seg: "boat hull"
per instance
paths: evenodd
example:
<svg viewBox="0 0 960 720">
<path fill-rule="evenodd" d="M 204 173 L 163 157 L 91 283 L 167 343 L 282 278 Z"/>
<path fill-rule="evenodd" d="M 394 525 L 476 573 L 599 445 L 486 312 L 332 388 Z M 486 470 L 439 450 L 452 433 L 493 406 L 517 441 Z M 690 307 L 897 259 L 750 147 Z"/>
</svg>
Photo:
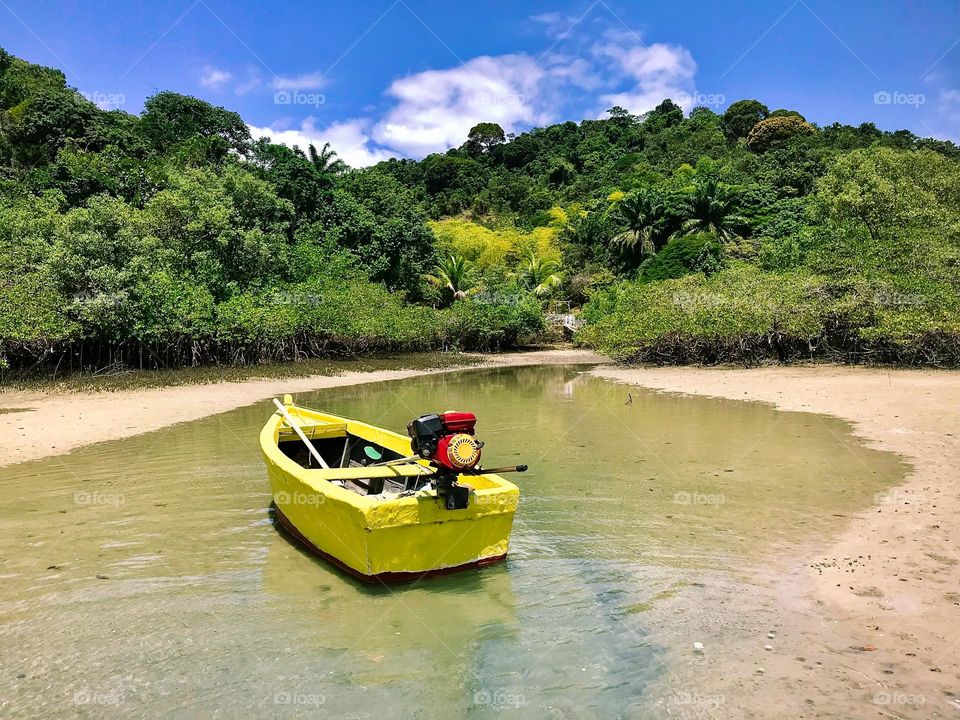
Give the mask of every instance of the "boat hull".
<svg viewBox="0 0 960 720">
<path fill-rule="evenodd" d="M 413 495 L 386 497 L 361 496 L 331 481 L 352 474 L 370 474 L 373 469 L 337 468 L 327 470 L 304 468 L 278 450 L 278 441 L 286 428 L 277 414 L 261 432 L 261 447 L 267 467 L 278 524 L 307 548 L 355 577 L 368 582 L 398 582 L 439 574 L 445 574 L 496 563 L 506 557 L 519 491 L 516 486 L 495 475 L 461 476 L 460 483 L 471 487 L 467 508 L 448 511 L 434 490 L 422 490 Z M 361 423 L 296 407 L 299 424 L 347 428 L 351 435 L 361 436 L 404 455 L 409 452 L 409 439 L 394 433 Z M 381 468 L 377 472 L 417 474 L 430 468 L 414 464 L 399 468 Z"/>
<path fill-rule="evenodd" d="M 458 566 L 441 568 L 423 571 L 391 571 L 368 575 L 360 572 L 342 562 L 337 558 L 324 551 L 303 535 L 279 509 L 274 508 L 277 523 L 283 530 L 307 549 L 314 554 L 355 578 L 371 584 L 408 582 L 426 577 L 451 574 L 465 570 L 481 568 L 498 563 L 506 559 L 507 554 L 479 559 Z"/>
</svg>

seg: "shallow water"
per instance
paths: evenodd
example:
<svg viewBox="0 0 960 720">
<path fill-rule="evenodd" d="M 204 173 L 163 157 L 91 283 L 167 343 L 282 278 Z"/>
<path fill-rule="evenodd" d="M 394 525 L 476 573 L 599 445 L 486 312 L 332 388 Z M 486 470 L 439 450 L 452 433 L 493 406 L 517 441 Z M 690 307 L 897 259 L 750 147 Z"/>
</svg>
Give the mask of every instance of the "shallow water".
<svg viewBox="0 0 960 720">
<path fill-rule="evenodd" d="M 710 652 L 731 652 L 753 634 L 791 623 L 793 579 L 807 552 L 843 527 L 845 516 L 867 507 L 906 471 L 896 456 L 865 448 L 842 421 L 814 415 L 778 412 L 764 405 L 643 392 L 587 375 L 577 366 L 466 372 L 302 394 L 298 402 L 402 431 L 421 412 L 466 409 L 476 412 L 487 465 L 529 463 L 531 472 L 515 477 L 523 493 L 507 563 L 483 570 L 388 588 L 363 586 L 297 549 L 270 521 L 268 488 L 256 436 L 273 407 L 268 402 L 129 439 L 96 445 L 61 457 L 0 469 L 0 715 L 14 717 L 338 717 L 386 719 L 420 717 L 710 717 L 724 698 L 691 680 L 692 641 L 704 642 Z"/>
</svg>

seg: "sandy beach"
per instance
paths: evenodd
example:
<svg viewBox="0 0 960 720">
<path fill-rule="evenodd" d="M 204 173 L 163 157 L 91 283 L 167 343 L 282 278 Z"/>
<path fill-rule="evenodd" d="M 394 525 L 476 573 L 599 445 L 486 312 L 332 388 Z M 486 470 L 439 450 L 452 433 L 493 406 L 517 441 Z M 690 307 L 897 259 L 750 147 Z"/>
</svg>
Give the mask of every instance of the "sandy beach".
<svg viewBox="0 0 960 720">
<path fill-rule="evenodd" d="M 960 553 L 956 518 L 960 509 L 960 373 L 816 366 L 745 369 L 715 368 L 626 368 L 605 364 L 591 371 L 598 376 L 653 390 L 769 403 L 782 410 L 834 415 L 850 422 L 855 432 L 874 448 L 899 453 L 913 468 L 903 483 L 851 520 L 846 530 L 810 562 L 801 579 L 803 611 L 796 627 L 781 639 L 789 650 L 782 659 L 768 658 L 763 675 L 738 686 L 736 715 L 721 713 L 710 717 L 832 717 L 955 718 L 960 710 L 960 665 L 954 637 L 960 626 Z M 60 454 L 91 443 L 122 438 L 225 411 L 280 394 L 410 377 L 434 371 L 403 370 L 97 393 L 55 393 L 12 391 L 0 393 L 0 466 Z M 480 358 L 476 367 L 604 362 L 604 358 L 583 351 L 555 350 Z M 804 692 L 820 699 L 803 701 Z"/>
<path fill-rule="evenodd" d="M 673 367 L 628 369 L 602 365 L 593 373 L 633 385 L 663 391 L 770 403 L 782 410 L 829 414 L 849 421 L 870 446 L 900 454 L 913 466 L 903 485 L 878 498 L 876 504 L 850 520 L 848 529 L 818 557 L 811 558 L 802 586 L 809 588 L 809 614 L 788 641 L 796 644 L 796 663 L 767 664 L 765 677 L 754 682 L 756 717 L 764 717 L 782 696 L 775 688 L 794 685 L 800 680 L 815 684 L 817 696 L 831 699 L 828 712 L 808 706 L 803 717 L 955 718 L 960 711 L 960 656 L 955 641 L 960 625 L 960 530 L 957 519 L 960 508 L 960 373 L 952 372 L 822 366 L 745 369 Z"/>
</svg>

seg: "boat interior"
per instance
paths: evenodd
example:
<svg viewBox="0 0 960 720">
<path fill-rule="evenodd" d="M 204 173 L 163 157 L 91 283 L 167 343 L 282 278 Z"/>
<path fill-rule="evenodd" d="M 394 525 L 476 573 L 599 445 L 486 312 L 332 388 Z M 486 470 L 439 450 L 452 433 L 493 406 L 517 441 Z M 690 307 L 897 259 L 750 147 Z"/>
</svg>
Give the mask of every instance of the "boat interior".
<svg viewBox="0 0 960 720">
<path fill-rule="evenodd" d="M 321 425 L 302 425 L 301 429 L 330 468 L 358 468 L 382 465 L 405 456 L 382 445 L 348 432 L 346 423 L 329 423 Z M 425 469 L 424 476 L 410 476 L 334 479 L 330 481 L 360 495 L 398 494 L 422 489 L 430 484 L 430 473 Z M 277 446 L 283 454 L 306 469 L 321 469 L 302 441 L 293 431 L 285 430 L 280 435 Z"/>
</svg>

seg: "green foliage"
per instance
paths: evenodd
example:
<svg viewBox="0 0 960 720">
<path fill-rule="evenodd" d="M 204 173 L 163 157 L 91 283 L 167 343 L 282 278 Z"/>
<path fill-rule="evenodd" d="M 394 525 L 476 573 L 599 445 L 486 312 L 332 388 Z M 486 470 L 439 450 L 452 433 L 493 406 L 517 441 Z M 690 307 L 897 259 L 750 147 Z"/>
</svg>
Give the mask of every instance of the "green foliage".
<svg viewBox="0 0 960 720">
<path fill-rule="evenodd" d="M 504 142 L 506 138 L 503 128 L 499 124 L 488 122 L 484 122 L 476 125 L 469 131 L 466 144 L 468 149 L 472 151 L 488 152 L 491 148 Z"/>
<path fill-rule="evenodd" d="M 215 107 L 199 99 L 170 92 L 161 92 L 147 99 L 140 124 L 144 135 L 149 139 L 155 149 L 162 151 L 179 143 L 196 141 L 205 142 L 210 149 L 209 158 L 213 160 L 220 159 L 230 150 L 242 153 L 249 149 L 250 137 L 249 130 L 239 115 L 220 107 Z"/>
<path fill-rule="evenodd" d="M 645 267 L 639 283 L 627 283 L 615 293 L 595 296 L 583 313 L 591 322 L 578 338 L 620 358 L 661 362 L 757 362 L 769 357 L 782 360 L 810 357 L 931 364 L 960 363 L 960 208 L 957 191 L 960 166 L 943 155 L 925 150 L 898 150 L 877 146 L 840 156 L 819 183 L 813 213 L 822 223 L 806 227 L 798 200 L 773 204 L 780 211 L 759 223 L 759 268 L 741 261 L 709 276 L 692 272 L 671 280 L 690 264 L 679 262 L 652 276 L 650 271 L 667 265 L 667 249 Z"/>
<path fill-rule="evenodd" d="M 628 358 L 658 361 L 744 361 L 818 356 L 937 364 L 960 362 L 960 148 L 905 131 L 885 132 L 870 123 L 813 128 L 796 110 L 770 110 L 756 99 L 735 102 L 720 115 L 701 106 L 688 114 L 668 99 L 641 118 L 614 107 L 606 119 L 565 122 L 509 137 L 494 122 L 475 125 L 461 147 L 417 161 L 394 159 L 360 171 L 347 168 L 330 147 L 290 148 L 252 137 L 239 115 L 194 98 L 162 91 L 149 99 L 141 116 L 102 111 L 66 85 L 64 73 L 24 62 L 0 50 L 0 368 L 62 362 L 84 366 L 252 362 L 384 349 L 499 348 L 525 342 L 543 329 L 543 306 L 548 297 L 585 304 L 580 340 Z"/>
<path fill-rule="evenodd" d="M 746 139 L 746 144 L 749 149 L 755 152 L 764 152 L 775 146 L 780 145 L 800 135 L 813 135 L 817 131 L 811 124 L 806 122 L 799 114 L 782 114 L 769 117 L 757 123 L 751 130 Z"/>
<path fill-rule="evenodd" d="M 776 331 L 798 337 L 815 337 L 821 332 L 826 305 L 818 291 L 822 281 L 816 277 L 804 274 L 774 277 L 749 266 L 739 265 L 707 278 L 700 273 L 656 283 L 630 285 L 621 294 L 612 313 L 584 330 L 580 340 L 594 343 L 603 351 L 619 358 L 627 358 L 643 353 L 668 337 L 712 339 L 722 346 L 742 336 L 757 337 Z"/>
<path fill-rule="evenodd" d="M 348 167 L 345 162 L 337 157 L 337 153 L 330 147 L 330 143 L 326 142 L 319 152 L 313 144 L 308 145 L 308 156 L 311 163 L 320 176 L 326 176 L 332 174 L 339 174 L 347 170 Z"/>
<path fill-rule="evenodd" d="M 670 99 L 666 99 L 644 117 L 645 125 L 649 130 L 656 132 L 678 125 L 683 121 L 683 110 Z"/>
<path fill-rule="evenodd" d="M 692 272 L 702 272 L 708 275 L 720 269 L 723 258 L 723 251 L 715 236 L 707 233 L 695 233 L 674 238 L 662 250 L 642 265 L 640 277 L 641 281 L 645 283 L 677 278 Z"/>
<path fill-rule="evenodd" d="M 458 301 L 443 315 L 445 348 L 496 350 L 515 346 L 544 330 L 544 319 L 539 302 L 531 298 L 520 296 L 501 298 L 495 296 L 492 303 L 485 297 Z"/>
<path fill-rule="evenodd" d="M 730 105 L 724 113 L 721 119 L 721 126 L 725 134 L 729 139 L 734 140 L 746 138 L 757 123 L 769 116 L 769 107 L 756 100 L 749 99 L 735 102 Z"/>
<path fill-rule="evenodd" d="M 476 289 L 476 273 L 470 261 L 459 255 L 452 253 L 440 258 L 432 274 L 425 276 L 428 280 L 440 293 L 441 302 L 445 305 L 466 298 L 471 291 Z"/>
<path fill-rule="evenodd" d="M 610 264 L 610 249 L 619 231 L 606 212 L 594 211 L 575 215 L 561 230 L 561 239 L 567 261 L 574 267 L 586 267 L 598 264 Z"/>
<path fill-rule="evenodd" d="M 460 157 L 452 155 L 430 155 L 423 162 L 423 184 L 425 192 L 430 195 L 436 208 L 435 215 L 446 214 L 457 214 L 471 207 L 474 198 L 483 188 L 489 171 L 478 161 L 468 157 Z"/>
<path fill-rule="evenodd" d="M 629 251 L 637 252 L 642 257 L 652 255 L 657 249 L 658 240 L 662 241 L 666 210 L 663 197 L 654 190 L 640 190 L 626 196 L 615 205 L 612 214 L 613 221 L 625 229 L 616 239 Z"/>
<path fill-rule="evenodd" d="M 563 282 L 563 278 L 559 263 L 551 260 L 546 260 L 536 255 L 533 250 L 529 250 L 517 274 L 519 285 L 527 290 L 537 297 L 546 297 Z"/>
<path fill-rule="evenodd" d="M 465 258 L 482 271 L 494 266 L 501 266 L 508 269 L 515 269 L 524 257 L 531 252 L 549 261 L 559 262 L 560 253 L 555 244 L 559 229 L 548 227 L 539 227 L 528 233 L 513 227 L 491 229 L 467 220 L 451 218 L 428 223 L 437 240 L 437 246 L 441 254 L 455 254 Z"/>
<path fill-rule="evenodd" d="M 787 236 L 781 237 L 765 237 L 760 239 L 759 258 L 759 264 L 763 269 L 778 271 L 788 270 L 799 266 L 804 258 L 804 249 L 798 236 Z"/>
<path fill-rule="evenodd" d="M 271 144 L 266 138 L 262 138 L 253 143 L 250 155 L 251 162 L 258 171 L 260 176 L 274 186 L 278 195 L 292 203 L 298 224 L 316 220 L 323 205 L 329 201 L 333 186 L 332 173 L 328 171 L 330 166 L 329 156 L 325 161 L 320 155 L 316 155 L 316 161 L 310 160 L 300 151 L 280 145 Z"/>
<path fill-rule="evenodd" d="M 737 234 L 737 229 L 745 223 L 745 219 L 737 213 L 740 201 L 737 188 L 722 183 L 711 176 L 698 178 L 691 194 L 687 200 L 686 219 L 682 225 L 686 232 L 705 232 L 714 233 L 722 239 L 728 239 Z"/>
<path fill-rule="evenodd" d="M 806 120 L 802 114 L 797 111 L 793 110 L 783 109 L 778 109 L 769 113 L 768 118 L 787 117 L 798 117 L 802 120 Z"/>
<path fill-rule="evenodd" d="M 22 167 L 28 167 L 52 161 L 60 147 L 70 138 L 86 145 L 94 141 L 98 109 L 78 94 L 70 91 L 59 90 L 55 91 L 42 91 L 9 110 L 11 121 L 8 133 L 14 163 Z"/>
<path fill-rule="evenodd" d="M 960 230 L 960 186 L 957 182 L 957 164 L 932 151 L 900 151 L 882 147 L 872 147 L 865 150 L 857 150 L 839 158 L 818 184 L 816 200 L 822 216 L 839 224 L 853 223 L 866 229 L 874 240 L 890 239 L 909 224 L 956 239 Z"/>
<path fill-rule="evenodd" d="M 318 217 L 326 239 L 352 251 L 372 280 L 383 283 L 388 289 L 405 291 L 412 300 L 422 297 L 424 289 L 423 276 L 434 264 L 434 237 L 426 223 L 426 219 L 411 191 L 390 176 L 372 169 L 348 174 L 340 182 L 330 201 L 321 207 Z"/>
</svg>

